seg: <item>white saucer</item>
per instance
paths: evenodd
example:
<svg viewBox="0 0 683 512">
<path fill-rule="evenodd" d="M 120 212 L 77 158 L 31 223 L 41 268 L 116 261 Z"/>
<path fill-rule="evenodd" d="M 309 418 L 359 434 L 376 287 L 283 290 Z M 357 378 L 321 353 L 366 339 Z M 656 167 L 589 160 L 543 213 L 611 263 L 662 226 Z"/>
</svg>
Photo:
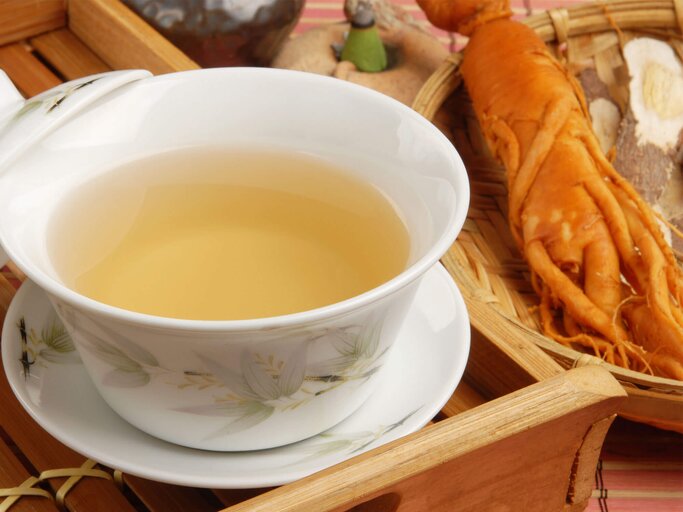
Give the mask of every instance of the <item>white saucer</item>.
<svg viewBox="0 0 683 512">
<path fill-rule="evenodd" d="M 24 407 L 43 428 L 69 447 L 103 464 L 133 475 L 174 484 L 213 488 L 248 488 L 280 485 L 301 478 L 417 430 L 433 418 L 452 394 L 464 371 L 469 351 L 470 335 L 468 315 L 461 294 L 444 268 L 439 263 L 426 274 L 390 357 L 382 371 L 379 388 L 354 415 L 325 433 L 298 443 L 274 449 L 248 452 L 209 452 L 174 445 L 154 438 L 129 425 L 108 407 L 98 394 L 69 343 L 47 331 L 55 325 L 60 326 L 45 294 L 34 283 L 26 282 L 19 290 L 8 311 L 2 334 L 2 357 L 6 374 L 14 392 Z M 18 326 L 23 316 L 29 335 L 30 360 L 35 359 L 26 378 L 22 363 L 22 344 Z M 59 342 L 44 343 L 39 340 L 50 338 Z"/>
</svg>

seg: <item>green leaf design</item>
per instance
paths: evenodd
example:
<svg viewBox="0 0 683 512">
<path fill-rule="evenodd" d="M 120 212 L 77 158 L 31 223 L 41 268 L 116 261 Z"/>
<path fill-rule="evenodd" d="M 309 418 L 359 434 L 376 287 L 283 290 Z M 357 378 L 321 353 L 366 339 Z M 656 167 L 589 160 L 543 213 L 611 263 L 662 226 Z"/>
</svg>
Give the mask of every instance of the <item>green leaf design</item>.
<svg viewBox="0 0 683 512">
<path fill-rule="evenodd" d="M 312 451 L 313 453 L 311 457 L 307 457 L 298 462 L 300 462 L 337 452 L 349 450 L 354 442 L 350 439 L 338 439 L 335 440 L 319 443 L 309 446 L 307 451 Z"/>
<path fill-rule="evenodd" d="M 386 433 L 400 426 L 401 426 L 410 418 L 424 407 L 424 405 L 421 406 L 415 409 L 398 421 L 390 425 L 385 429 L 384 433 Z"/>
<path fill-rule="evenodd" d="M 50 323 L 41 330 L 41 337 L 40 341 L 53 351 L 60 353 L 66 353 L 75 351 L 75 347 L 71 338 L 61 322 L 57 317 L 54 317 Z"/>
<path fill-rule="evenodd" d="M 258 402 L 250 402 L 250 408 L 248 413 L 231 422 L 205 438 L 208 440 L 211 439 L 215 439 L 225 435 L 228 435 L 242 431 L 258 424 L 269 418 L 274 412 L 274 407 Z"/>
<path fill-rule="evenodd" d="M 282 395 L 277 381 L 263 369 L 261 365 L 256 362 L 248 351 L 243 351 L 241 359 L 241 367 L 244 378 L 250 389 L 262 400 L 273 400 L 278 398 Z"/>
<path fill-rule="evenodd" d="M 291 353 L 284 365 L 278 379 L 279 388 L 282 395 L 287 396 L 291 395 L 297 392 L 303 383 L 306 376 L 306 368 L 308 343 L 301 343 L 299 347 Z"/>
<path fill-rule="evenodd" d="M 319 435 L 317 439 L 330 439 L 326 441 L 309 444 L 301 444 L 297 449 L 306 451 L 312 454 L 298 461 L 299 463 L 307 461 L 321 456 L 344 451 L 350 454 L 358 453 L 365 450 L 388 433 L 402 425 L 411 417 L 420 410 L 424 406 L 420 406 L 396 422 L 386 426 L 380 426 L 376 431 L 362 431 L 342 433 L 324 433 Z"/>
<path fill-rule="evenodd" d="M 36 356 L 46 362 L 57 364 L 79 363 L 80 359 L 72 340 L 60 320 L 55 314 L 50 319 L 44 323 L 39 336 L 31 329 L 28 338 L 33 346 L 32 350 Z"/>
<path fill-rule="evenodd" d="M 48 91 L 26 102 L 18 112 L 14 115 L 13 120 L 18 120 L 24 116 L 42 106 L 46 106 L 46 114 L 52 111 L 57 107 L 74 92 L 95 82 L 104 77 L 98 77 L 67 87 L 60 87 L 55 90 Z"/>
<path fill-rule="evenodd" d="M 357 362 L 357 357 L 353 354 L 348 355 L 343 355 L 311 365 L 309 369 L 309 374 L 316 376 L 329 376 L 342 374 Z"/>
<path fill-rule="evenodd" d="M 359 353 L 368 358 L 374 355 L 378 348 L 381 336 L 382 326 L 382 322 L 376 322 L 367 329 L 363 329 L 357 338 L 357 349 Z"/>
<path fill-rule="evenodd" d="M 261 403 L 258 401 L 251 400 L 247 401 L 240 401 L 222 402 L 211 404 L 195 406 L 191 406 L 176 408 L 175 410 L 202 416 L 225 417 L 239 417 L 251 414 L 260 407 L 253 405 Z"/>
<path fill-rule="evenodd" d="M 362 327 L 358 332 L 348 329 L 338 329 L 331 333 L 332 339 L 332 344 L 337 352 L 344 356 L 354 357 L 356 359 L 371 357 L 377 350 L 381 336 L 382 322 L 373 322 Z"/>
<path fill-rule="evenodd" d="M 131 357 L 118 347 L 86 329 L 82 329 L 89 343 L 83 346 L 98 359 L 114 367 L 112 371 L 106 374 L 103 379 L 103 384 L 118 387 L 137 387 L 146 385 L 150 382 L 151 376 L 144 368 L 142 364 Z M 124 339 L 123 343 L 126 348 L 131 348 L 136 357 L 152 362 L 152 360 L 146 357 L 147 351 L 105 327 L 99 326 L 102 330 L 120 341 Z M 158 366 L 158 364 L 149 366 Z"/>
<path fill-rule="evenodd" d="M 96 336 L 92 335 L 89 337 L 90 344 L 85 347 L 97 357 L 101 360 L 122 371 L 127 372 L 137 372 L 142 370 L 141 365 L 126 355 L 123 351 L 111 344 Z"/>
<path fill-rule="evenodd" d="M 368 379 L 381 369 L 381 364 L 370 369 L 355 377 L 357 379 Z"/>
<path fill-rule="evenodd" d="M 234 393 L 243 398 L 257 400 L 260 398 L 249 386 L 243 376 L 221 365 L 216 361 L 199 354 L 195 354 L 202 362 L 212 375 L 221 382 Z"/>
<path fill-rule="evenodd" d="M 244 402 L 228 402 L 179 408 L 174 410 L 203 416 L 224 417 L 234 417 L 236 419 L 210 435 L 205 439 L 213 439 L 241 431 L 257 424 L 269 418 L 274 412 L 275 408 L 257 401 L 248 401 Z"/>
<path fill-rule="evenodd" d="M 149 383 L 151 379 L 150 375 L 148 373 L 141 369 L 137 371 L 130 371 L 122 370 L 117 368 L 107 373 L 103 378 L 103 384 L 110 386 L 117 387 L 131 388 L 143 386 Z"/>
<path fill-rule="evenodd" d="M 355 449 L 351 450 L 350 454 L 351 453 L 357 453 L 363 450 L 368 447 L 377 440 L 379 436 L 375 437 L 377 438 L 372 438 L 368 439 L 365 443 L 359 444 Z"/>
<path fill-rule="evenodd" d="M 14 118 L 15 120 L 19 119 L 25 115 L 40 107 L 44 103 L 40 100 L 31 100 L 26 102 L 20 110 L 15 114 Z"/>
<path fill-rule="evenodd" d="M 141 364 L 154 367 L 158 367 L 159 363 L 155 356 L 147 350 L 119 333 L 108 327 L 98 323 L 98 328 L 102 330 L 107 336 L 110 339 L 115 341 L 120 347 L 124 349 L 128 356 L 130 358 Z"/>
<path fill-rule="evenodd" d="M 55 350 L 51 348 L 47 348 L 39 351 L 37 356 L 51 363 L 59 364 L 63 364 L 76 363 L 80 362 L 80 358 L 77 353 L 72 351 L 70 352 L 68 351 L 64 352 Z"/>
<path fill-rule="evenodd" d="M 333 336 L 332 343 L 334 347 L 340 354 L 350 356 L 357 354 L 356 340 L 355 342 L 356 335 L 345 330 L 338 329 L 331 335 Z"/>
</svg>

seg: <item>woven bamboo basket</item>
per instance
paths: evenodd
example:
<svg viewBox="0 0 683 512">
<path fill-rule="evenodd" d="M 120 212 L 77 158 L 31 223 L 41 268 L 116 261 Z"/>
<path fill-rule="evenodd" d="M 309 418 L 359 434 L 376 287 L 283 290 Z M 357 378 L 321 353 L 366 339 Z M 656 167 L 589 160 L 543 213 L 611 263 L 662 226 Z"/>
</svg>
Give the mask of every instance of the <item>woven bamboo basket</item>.
<svg viewBox="0 0 683 512">
<path fill-rule="evenodd" d="M 414 101 L 413 108 L 435 122 L 451 139 L 461 155 L 469 172 L 472 196 L 468 218 L 462 233 L 443 261 L 469 300 L 488 305 L 469 310 L 477 322 L 497 325 L 496 336 L 513 338 L 526 337 L 549 354 L 564 368 L 592 365 L 606 366 L 628 391 L 629 400 L 619 413 L 626 418 L 683 433 L 683 382 L 632 371 L 609 364 L 597 357 L 568 348 L 543 335 L 532 306 L 539 303 L 530 283 L 530 272 L 513 239 L 507 223 L 507 183 L 504 168 L 490 156 L 459 73 L 462 53 L 453 53 L 425 84 Z M 554 9 L 526 18 L 523 22 L 536 31 L 553 53 L 571 71 L 577 63 L 592 59 L 598 74 L 612 78 L 611 89 L 627 94 L 627 83 L 620 83 L 620 77 L 627 77 L 621 50 L 626 42 L 635 37 L 647 36 L 667 41 L 683 61 L 683 0 L 620 0 L 563 9 Z"/>
</svg>

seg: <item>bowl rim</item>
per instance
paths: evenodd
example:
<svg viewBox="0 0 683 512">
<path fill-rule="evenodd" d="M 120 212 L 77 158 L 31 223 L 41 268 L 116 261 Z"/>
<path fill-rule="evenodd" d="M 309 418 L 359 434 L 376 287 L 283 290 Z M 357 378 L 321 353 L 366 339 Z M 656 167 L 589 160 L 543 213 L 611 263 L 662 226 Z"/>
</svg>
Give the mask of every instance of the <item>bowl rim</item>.
<svg viewBox="0 0 683 512">
<path fill-rule="evenodd" d="M 419 278 L 445 254 L 463 226 L 469 206 L 470 194 L 467 172 L 463 162 L 455 147 L 439 129 L 423 116 L 397 100 L 366 87 L 335 78 L 299 71 L 270 68 L 246 68 L 235 67 L 191 70 L 144 78 L 142 82 L 158 82 L 183 79 L 189 75 L 202 74 L 232 74 L 279 75 L 287 79 L 313 83 L 317 87 L 336 87 L 347 94 L 363 95 L 401 113 L 402 117 L 426 129 L 433 136 L 433 143 L 442 146 L 449 157 L 448 181 L 453 187 L 455 205 L 446 224 L 446 228 L 424 255 L 392 279 L 363 293 L 342 301 L 310 310 L 282 315 L 259 318 L 232 320 L 202 320 L 165 317 L 137 312 L 106 304 L 78 293 L 41 271 L 37 271 L 6 243 L 4 233 L 0 231 L 0 242 L 10 258 L 29 278 L 50 295 L 55 296 L 73 307 L 133 325 L 181 331 L 228 332 L 251 331 L 289 327 L 314 323 L 345 315 L 367 306 L 400 290 Z"/>
</svg>

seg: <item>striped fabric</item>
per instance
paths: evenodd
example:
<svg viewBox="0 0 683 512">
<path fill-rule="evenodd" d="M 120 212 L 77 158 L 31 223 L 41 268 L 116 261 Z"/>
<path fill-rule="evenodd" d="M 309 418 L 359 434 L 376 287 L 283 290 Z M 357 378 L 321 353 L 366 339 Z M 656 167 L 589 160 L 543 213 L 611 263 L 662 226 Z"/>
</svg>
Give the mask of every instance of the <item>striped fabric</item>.
<svg viewBox="0 0 683 512">
<path fill-rule="evenodd" d="M 344 19 L 343 8 L 343 0 L 308 0 L 299 23 L 295 30 L 295 34 L 300 33 L 324 23 L 339 21 Z M 425 16 L 414 0 L 391 0 L 396 4 L 402 7 L 427 28 L 451 51 L 461 48 L 466 39 L 458 35 L 449 33 L 434 27 L 427 21 Z M 517 18 L 551 8 L 560 6 L 565 7 L 580 3 L 580 0 L 565 0 L 560 2 L 556 0 L 512 0 L 512 8 Z"/>
<path fill-rule="evenodd" d="M 672 432 L 658 430 L 651 427 L 617 419 L 608 434 L 595 477 L 595 489 L 586 512 L 683 512 L 683 436 Z"/>
<path fill-rule="evenodd" d="M 343 7 L 343 0 L 321 0 L 313 1 L 307 0 L 306 5 L 299 23 L 294 32 L 299 33 L 321 24 L 326 23 L 344 20 Z M 429 28 L 446 47 L 450 47 L 452 42 L 451 34 L 435 28 L 428 23 L 424 14 L 420 9 L 414 0 L 393 0 L 394 3 L 401 6 L 415 18 Z"/>
<path fill-rule="evenodd" d="M 623 421 L 617 420 L 609 433 L 595 478 L 595 489 L 586 511 L 593 512 L 683 512 L 683 436 Z M 321 24 L 343 20 L 343 0 L 312 0 L 307 3 L 295 33 L 299 33 Z M 414 0 L 392 0 L 403 7 L 433 32 L 438 39 L 451 51 L 462 46 L 466 40 L 434 28 L 428 22 Z M 513 10 L 517 16 L 521 17 L 554 7 L 567 7 L 580 2 L 576 0 L 530 0 L 526 3 L 520 0 L 513 0 Z"/>
</svg>

